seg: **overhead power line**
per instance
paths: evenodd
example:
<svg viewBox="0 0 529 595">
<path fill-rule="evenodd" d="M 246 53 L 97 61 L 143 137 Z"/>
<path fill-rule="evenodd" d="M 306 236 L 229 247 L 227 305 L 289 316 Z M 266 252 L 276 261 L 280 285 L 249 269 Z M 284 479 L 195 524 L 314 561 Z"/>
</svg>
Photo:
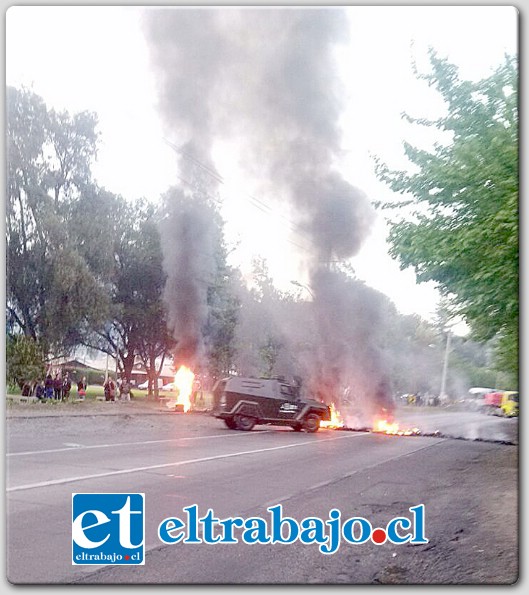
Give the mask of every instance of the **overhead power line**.
<svg viewBox="0 0 529 595">
<path fill-rule="evenodd" d="M 294 222 L 283 214 L 278 212 L 270 205 L 264 201 L 246 192 L 242 195 L 246 202 L 255 208 L 266 214 L 281 218 L 293 233 L 300 235 L 306 241 L 310 244 L 310 248 L 299 244 L 290 239 L 286 239 L 287 242 L 296 247 L 309 253 L 314 253 L 315 248 L 312 241 L 307 235 L 300 225 Z M 181 148 L 164 138 L 163 140 L 176 152 L 187 158 L 210 175 L 221 184 L 225 184 L 224 179 L 221 174 L 207 166 L 196 158 L 183 151 Z M 193 189 L 201 191 L 207 196 L 219 204 L 223 202 L 206 191 L 177 174 L 178 179 Z"/>
<path fill-rule="evenodd" d="M 179 147 L 168 140 L 164 138 L 163 139 L 171 148 L 202 169 L 222 185 L 224 182 L 222 176 L 215 170 L 201 162 L 196 158 L 188 152 L 184 151 L 181 147 Z"/>
</svg>

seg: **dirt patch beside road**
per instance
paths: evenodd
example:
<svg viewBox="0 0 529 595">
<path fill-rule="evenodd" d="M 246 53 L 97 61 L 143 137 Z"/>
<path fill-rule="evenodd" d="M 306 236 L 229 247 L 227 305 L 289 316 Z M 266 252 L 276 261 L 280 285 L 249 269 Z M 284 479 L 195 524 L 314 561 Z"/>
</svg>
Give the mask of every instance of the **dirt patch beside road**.
<svg viewBox="0 0 529 595">
<path fill-rule="evenodd" d="M 40 450 L 71 445 L 86 446 L 99 442 L 106 443 L 132 443 L 138 440 L 155 440 L 198 435 L 202 433 L 212 434 L 228 431 L 222 423 L 207 412 L 196 411 L 188 413 L 175 412 L 168 409 L 162 402 L 138 400 L 127 402 L 98 402 L 42 404 L 17 404 L 7 407 L 5 428 L 12 451 Z"/>
<path fill-rule="evenodd" d="M 167 408 L 164 401 L 152 400 L 142 398 L 129 401 L 119 401 L 109 402 L 87 399 L 83 402 L 36 402 L 24 403 L 7 401 L 5 408 L 6 418 L 25 417 L 42 417 L 100 415 L 168 414 Z"/>
</svg>

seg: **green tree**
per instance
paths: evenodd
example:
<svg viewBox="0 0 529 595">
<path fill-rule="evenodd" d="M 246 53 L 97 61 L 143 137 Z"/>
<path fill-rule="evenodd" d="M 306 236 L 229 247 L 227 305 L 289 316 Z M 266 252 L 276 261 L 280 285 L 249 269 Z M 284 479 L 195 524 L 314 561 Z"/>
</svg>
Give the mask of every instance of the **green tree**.
<svg viewBox="0 0 529 595">
<path fill-rule="evenodd" d="M 7 336 L 6 353 L 6 371 L 7 381 L 10 386 L 18 386 L 21 388 L 25 381 L 32 382 L 38 379 L 44 378 L 45 372 L 44 354 L 41 345 L 32 338 L 20 334 L 13 336 Z"/>
<path fill-rule="evenodd" d="M 156 399 L 159 391 L 157 380 L 166 359 L 172 352 L 175 346 L 175 341 L 169 332 L 167 326 L 167 318 L 162 296 L 166 278 L 162 264 L 162 257 L 158 227 L 154 217 L 150 216 L 140 226 L 142 241 L 138 255 L 139 268 L 143 271 L 137 281 L 137 289 L 141 296 L 141 308 L 136 310 L 138 339 L 137 352 L 146 370 L 149 381 L 149 397 L 153 394 Z"/>
<path fill-rule="evenodd" d="M 283 343 L 273 336 L 268 336 L 265 341 L 260 347 L 259 352 L 264 368 L 261 372 L 263 377 L 272 377 L 280 352 L 283 347 Z"/>
<path fill-rule="evenodd" d="M 66 112 L 59 113 L 48 109 L 42 99 L 30 91 L 7 87 L 7 195 L 6 216 L 7 288 L 7 326 L 9 331 L 23 334 L 39 342 L 46 353 L 52 351 L 57 354 L 77 344 L 81 327 L 97 321 L 105 310 L 105 294 L 86 257 L 86 253 L 79 249 L 80 241 L 70 235 L 70 225 L 78 204 L 84 201 L 87 191 L 98 192 L 91 180 L 90 167 L 96 153 L 97 134 L 94 129 L 97 123 L 95 115 L 85 112 L 71 116 Z M 95 241 L 91 249 L 96 251 L 99 245 Z"/>
<path fill-rule="evenodd" d="M 238 346 L 236 361 L 238 370 L 242 373 L 248 375 L 267 375 L 283 373 L 281 356 L 293 353 L 287 348 L 287 338 L 284 332 L 284 319 L 288 317 L 287 311 L 293 300 L 291 295 L 280 291 L 275 287 L 266 260 L 261 257 L 255 257 L 252 262 L 252 284 L 249 288 L 244 281 L 240 278 L 238 292 L 241 305 L 236 333 Z"/>
<path fill-rule="evenodd" d="M 110 229 L 112 265 L 106 276 L 105 289 L 111 301 L 108 313 L 103 323 L 92 330 L 82 342 L 88 347 L 99 350 L 117 359 L 118 373 L 129 380 L 136 356 L 140 354 L 146 355 L 154 347 L 149 342 L 165 339 L 163 311 L 160 301 L 163 284 L 165 279 L 161 265 L 161 257 L 158 232 L 153 220 L 154 212 L 153 206 L 142 199 L 131 204 L 120 197 L 114 197 Z M 157 331 L 161 331 L 159 337 L 153 338 Z"/>
<path fill-rule="evenodd" d="M 226 376 L 232 371 L 236 352 L 236 340 L 235 336 L 240 306 L 240 302 L 233 290 L 235 278 L 235 272 L 227 263 L 227 252 L 222 242 L 217 248 L 216 255 L 216 269 L 215 280 L 208 288 L 207 302 L 208 306 L 208 315 L 204 330 L 204 336 L 206 343 L 207 356 L 210 374 L 213 380 Z"/>
<path fill-rule="evenodd" d="M 401 268 L 414 267 L 418 282 L 435 281 L 443 294 L 450 298 L 454 313 L 463 317 L 472 328 L 474 339 L 483 341 L 498 337 L 497 366 L 516 375 L 518 362 L 518 127 L 518 73 L 516 60 L 510 56 L 490 77 L 478 82 L 460 80 L 457 67 L 430 50 L 431 73 L 419 75 L 440 93 L 446 105 L 447 114 L 432 121 L 405 116 L 409 122 L 443 131 L 451 140 L 446 144 L 437 143 L 431 151 L 416 148 L 405 142 L 405 152 L 413 167 L 411 171 L 393 171 L 377 159 L 376 175 L 396 192 L 406 194 L 407 202 L 387 202 L 382 206 L 388 209 L 401 208 L 401 215 L 392 220 L 389 238 L 391 255 L 399 260 Z"/>
</svg>

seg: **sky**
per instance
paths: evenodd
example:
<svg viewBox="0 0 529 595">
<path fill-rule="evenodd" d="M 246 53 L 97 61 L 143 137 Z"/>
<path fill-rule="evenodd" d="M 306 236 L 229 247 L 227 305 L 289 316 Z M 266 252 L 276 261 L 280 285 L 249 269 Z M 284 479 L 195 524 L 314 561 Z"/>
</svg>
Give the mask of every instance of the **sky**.
<svg viewBox="0 0 529 595">
<path fill-rule="evenodd" d="M 99 184 L 130 199 L 145 197 L 154 201 L 171 185 L 177 183 L 177 155 L 164 138 L 178 145 L 178 139 L 169 138 L 157 110 L 157 88 L 136 7 L 74 6 L 14 6 L 6 12 L 6 84 L 30 87 L 51 107 L 76 112 L 86 110 L 95 111 L 99 116 L 100 147 L 93 171 Z M 346 8 L 350 24 L 350 43 L 339 48 L 336 59 L 348 103 L 342 115 L 342 161 L 339 165 L 345 178 L 375 201 L 393 198 L 391 191 L 375 178 L 373 154 L 395 168 L 407 168 L 401 143 L 405 140 L 425 148 L 436 139 L 402 121 L 402 111 L 418 117 L 435 117 L 443 113 L 443 105 L 433 91 L 413 77 L 412 60 L 422 69 L 427 68 L 426 54 L 429 45 L 458 66 L 462 78 L 478 80 L 489 75 L 502 60 L 504 53 L 517 53 L 518 13 L 512 6 L 367 6 Z M 308 283 L 300 264 L 300 254 L 311 249 L 306 237 L 293 230 L 292 214 L 269 197 L 258 193 L 256 181 L 241 168 L 237 147 L 228 144 L 217 147 L 216 165 L 223 178 L 223 215 L 231 262 L 249 276 L 253 256 L 265 257 L 278 288 L 301 291 L 290 282 Z M 388 256 L 387 227 L 380 214 L 359 253 L 350 262 L 359 278 L 390 297 L 400 312 L 432 319 L 439 295 L 432 284 L 416 285 L 413 270 L 400 271 L 397 263 Z"/>
</svg>

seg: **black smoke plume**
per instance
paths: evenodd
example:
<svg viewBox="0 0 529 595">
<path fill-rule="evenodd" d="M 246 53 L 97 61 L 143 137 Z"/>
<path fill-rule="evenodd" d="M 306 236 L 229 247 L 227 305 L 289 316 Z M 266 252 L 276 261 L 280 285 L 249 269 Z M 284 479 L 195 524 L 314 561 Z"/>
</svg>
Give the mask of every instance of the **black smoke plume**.
<svg viewBox="0 0 529 595">
<path fill-rule="evenodd" d="M 340 118 L 342 114 L 344 93 L 337 68 L 337 48 L 348 39 L 347 13 L 341 8 L 211 8 L 203 9 L 163 8 L 146 10 L 144 23 L 158 85 L 160 114 L 171 137 L 179 146 L 191 142 L 186 152 L 210 171 L 214 171 L 213 151 L 217 142 L 227 139 L 238 146 L 240 158 L 249 176 L 259 180 L 263 193 L 293 206 L 298 228 L 303 230 L 311 245 L 310 255 L 303 258 L 313 294 L 319 347 L 312 366 L 308 366 L 311 382 L 326 400 L 339 399 L 352 369 L 366 399 L 387 404 L 390 390 L 379 346 L 377 325 L 382 316 L 377 303 L 362 286 L 355 298 L 354 284 L 342 284 L 343 277 L 333 265 L 333 261 L 345 261 L 357 254 L 368 234 L 374 219 L 374 210 L 365 194 L 346 180 L 339 171 L 341 152 Z M 172 318 L 175 327 L 192 347 L 201 341 L 190 338 L 200 330 L 197 324 L 184 324 L 180 318 L 190 318 L 188 303 L 197 301 L 192 259 L 199 258 L 200 247 L 192 243 L 193 252 L 184 257 L 175 253 L 182 249 L 180 239 L 196 233 L 182 234 L 182 226 L 194 224 L 177 211 L 173 216 L 180 221 L 173 241 L 166 237 L 164 248 L 176 254 L 165 253 L 168 270 L 174 267 L 177 272 L 169 282 L 168 298 L 177 305 Z M 354 319 L 344 324 L 345 312 Z M 359 93 L 363 82 L 358 81 Z"/>
</svg>

